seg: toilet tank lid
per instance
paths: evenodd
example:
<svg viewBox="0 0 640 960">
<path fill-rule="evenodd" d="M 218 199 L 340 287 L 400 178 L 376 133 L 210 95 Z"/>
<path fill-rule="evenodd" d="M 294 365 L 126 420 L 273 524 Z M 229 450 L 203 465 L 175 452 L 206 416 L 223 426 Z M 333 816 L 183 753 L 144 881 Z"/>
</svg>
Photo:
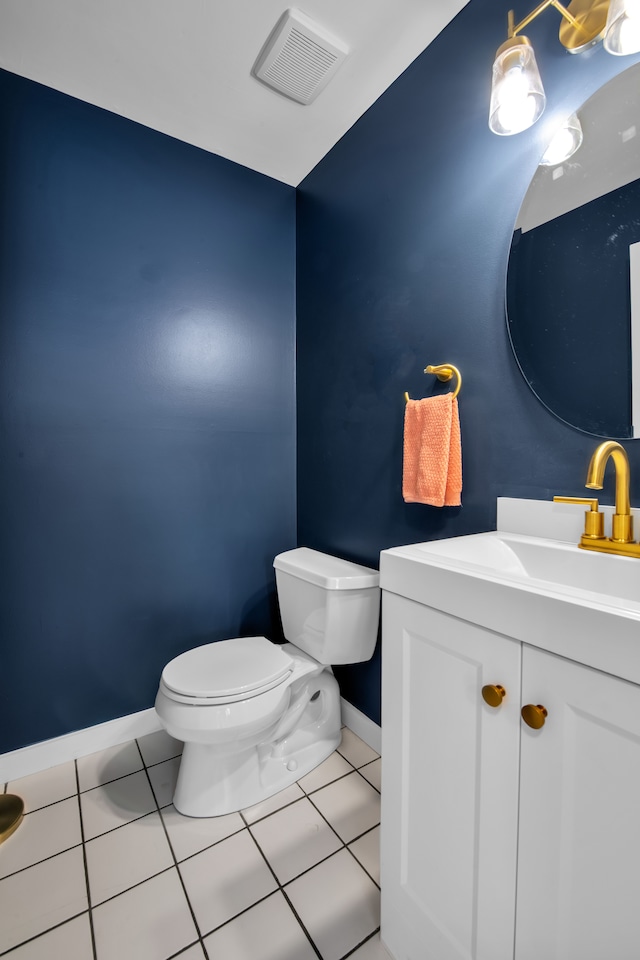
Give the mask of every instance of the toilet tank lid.
<svg viewBox="0 0 640 960">
<path fill-rule="evenodd" d="M 308 548 L 303 547 L 290 550 L 276 556 L 273 563 L 274 568 L 326 589 L 337 590 L 350 590 L 375 587 L 379 587 L 379 571 Z"/>
</svg>

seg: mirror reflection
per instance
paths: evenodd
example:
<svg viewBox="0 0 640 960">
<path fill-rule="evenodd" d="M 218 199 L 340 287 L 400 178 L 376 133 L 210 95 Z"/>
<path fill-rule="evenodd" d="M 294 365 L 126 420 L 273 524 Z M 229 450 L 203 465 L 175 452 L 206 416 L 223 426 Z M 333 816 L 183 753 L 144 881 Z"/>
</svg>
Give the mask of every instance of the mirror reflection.
<svg viewBox="0 0 640 960">
<path fill-rule="evenodd" d="M 553 414 L 573 427 L 593 435 L 626 439 L 640 436 L 640 104 L 637 96 L 640 80 L 640 64 L 636 64 L 607 83 L 577 111 L 582 133 L 580 148 L 565 162 L 539 165 L 522 204 L 512 240 L 507 277 L 507 321 L 510 338 L 520 369 L 533 392 Z"/>
</svg>

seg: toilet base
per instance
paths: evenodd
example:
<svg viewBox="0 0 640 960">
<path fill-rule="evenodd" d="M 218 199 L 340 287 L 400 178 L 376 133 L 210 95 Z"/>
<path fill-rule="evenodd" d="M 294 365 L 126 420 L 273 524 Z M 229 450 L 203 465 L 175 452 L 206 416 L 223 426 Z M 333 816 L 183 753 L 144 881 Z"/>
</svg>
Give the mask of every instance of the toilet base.
<svg viewBox="0 0 640 960">
<path fill-rule="evenodd" d="M 281 738 L 230 754 L 222 751 L 215 745 L 185 742 L 174 798 L 174 806 L 182 815 L 199 818 L 214 817 L 245 809 L 274 795 L 304 776 L 326 759 L 339 745 L 341 737 L 340 699 L 337 681 L 330 672 L 324 671 L 313 679 L 314 699 L 308 702 L 294 729 Z"/>
</svg>

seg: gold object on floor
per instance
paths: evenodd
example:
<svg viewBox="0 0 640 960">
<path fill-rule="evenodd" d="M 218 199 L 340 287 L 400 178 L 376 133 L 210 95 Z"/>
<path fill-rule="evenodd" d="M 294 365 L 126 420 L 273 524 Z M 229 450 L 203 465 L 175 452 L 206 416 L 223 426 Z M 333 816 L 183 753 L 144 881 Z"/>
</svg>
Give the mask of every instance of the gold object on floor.
<svg viewBox="0 0 640 960">
<path fill-rule="evenodd" d="M 14 833 L 22 821 L 24 814 L 24 801 L 19 797 L 12 794 L 4 794 L 0 796 L 0 844 Z"/>
</svg>

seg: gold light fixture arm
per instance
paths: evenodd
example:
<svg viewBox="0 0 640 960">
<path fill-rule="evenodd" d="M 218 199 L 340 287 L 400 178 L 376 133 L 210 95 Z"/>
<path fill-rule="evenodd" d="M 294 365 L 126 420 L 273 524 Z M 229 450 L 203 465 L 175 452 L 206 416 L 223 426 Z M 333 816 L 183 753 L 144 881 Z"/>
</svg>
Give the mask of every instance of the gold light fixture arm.
<svg viewBox="0 0 640 960">
<path fill-rule="evenodd" d="M 586 49 L 603 38 L 606 26 L 608 7 L 608 0 L 571 0 L 567 7 L 557 0 L 544 0 L 516 25 L 513 9 L 508 12 L 508 40 L 498 49 L 498 54 L 512 45 L 515 38 L 534 20 L 549 7 L 553 7 L 561 14 L 562 20 L 559 33 L 560 42 L 571 53 L 578 53 Z M 522 41 L 528 43 L 526 37 L 521 37 Z"/>
<path fill-rule="evenodd" d="M 514 26 L 514 11 L 510 10 L 508 14 L 508 36 L 511 38 L 517 35 L 546 9 L 551 5 L 577 30 L 584 33 L 590 32 L 557 0 L 544 0 L 535 9 L 520 22 Z"/>
</svg>

